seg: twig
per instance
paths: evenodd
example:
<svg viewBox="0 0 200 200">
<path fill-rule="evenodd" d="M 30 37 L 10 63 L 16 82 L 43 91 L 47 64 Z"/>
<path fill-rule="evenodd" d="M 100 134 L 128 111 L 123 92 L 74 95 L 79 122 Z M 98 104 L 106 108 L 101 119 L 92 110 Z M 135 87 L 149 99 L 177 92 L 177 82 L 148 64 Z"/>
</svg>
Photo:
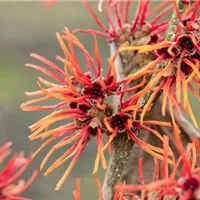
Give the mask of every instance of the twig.
<svg viewBox="0 0 200 200">
<path fill-rule="evenodd" d="M 128 138 L 126 134 L 121 133 L 120 135 L 119 135 L 113 140 L 112 145 L 112 154 L 110 159 L 109 164 L 104 181 L 103 188 L 102 187 L 103 193 L 103 199 L 106 200 L 112 200 L 113 198 L 114 192 L 114 188 L 116 184 L 121 182 L 121 179 L 124 168 L 131 154 L 133 147 L 133 141 L 129 139 Z"/>
<path fill-rule="evenodd" d="M 168 41 L 172 41 L 174 38 L 175 33 L 174 35 L 174 33 L 179 22 L 179 20 L 178 20 L 176 12 L 174 11 L 172 14 L 168 29 L 166 33 L 166 40 Z M 184 11 L 184 5 L 182 1 L 183 0 L 177 0 L 178 2 L 178 8 L 180 13 L 183 13 Z"/>
<path fill-rule="evenodd" d="M 115 137 L 112 143 L 112 153 L 106 175 L 103 186 L 103 199 L 106 200 L 111 200 L 113 196 L 114 192 L 114 188 L 115 184 L 120 182 L 121 180 L 122 173 L 125 165 L 132 151 L 133 144 L 134 144 L 132 140 L 128 139 L 127 135 L 123 133 L 119 134 L 116 138 Z M 122 65 L 119 55 L 115 61 L 115 65 L 117 74 L 117 79 L 120 80 L 124 78 L 124 75 L 122 71 Z M 118 96 L 114 96 L 113 101 L 114 109 L 114 113 L 118 113 L 119 98 Z M 117 49 L 116 45 L 113 41 L 110 45 L 110 53 L 111 57 L 113 56 Z"/>
</svg>

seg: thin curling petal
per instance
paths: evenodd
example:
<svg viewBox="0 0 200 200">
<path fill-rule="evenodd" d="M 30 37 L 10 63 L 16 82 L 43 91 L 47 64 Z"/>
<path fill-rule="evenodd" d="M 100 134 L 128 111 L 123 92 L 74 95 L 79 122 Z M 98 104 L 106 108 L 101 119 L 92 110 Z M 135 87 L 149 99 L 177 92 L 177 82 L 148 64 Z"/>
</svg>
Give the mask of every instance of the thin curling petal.
<svg viewBox="0 0 200 200">
<path fill-rule="evenodd" d="M 57 184 L 55 190 L 59 190 L 64 182 L 67 178 L 72 169 L 76 163 L 78 159 L 82 153 L 85 147 L 85 145 L 83 145 L 83 146 L 72 160 L 68 168 L 65 172 L 61 179 L 60 180 Z"/>
<path fill-rule="evenodd" d="M 81 179 L 79 178 L 77 178 L 76 183 L 76 188 L 73 192 L 73 193 L 75 200 L 81 200 L 80 189 Z"/>
</svg>

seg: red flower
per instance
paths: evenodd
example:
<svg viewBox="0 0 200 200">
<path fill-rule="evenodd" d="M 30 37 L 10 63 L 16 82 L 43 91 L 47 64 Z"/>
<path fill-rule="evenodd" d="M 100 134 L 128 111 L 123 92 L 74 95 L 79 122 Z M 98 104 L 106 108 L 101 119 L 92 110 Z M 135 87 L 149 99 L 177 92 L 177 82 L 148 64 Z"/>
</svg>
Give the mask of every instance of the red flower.
<svg viewBox="0 0 200 200">
<path fill-rule="evenodd" d="M 165 126 L 171 126 L 171 124 L 167 122 L 162 122 L 151 120 L 144 121 L 142 124 L 140 120 L 135 120 L 133 116 L 134 116 L 134 104 L 133 106 L 129 106 L 121 110 L 121 112 L 117 114 L 111 116 L 104 119 L 104 122 L 107 128 L 110 132 L 111 134 L 107 143 L 104 147 L 103 150 L 108 147 L 108 146 L 116 135 L 118 134 L 122 134 L 126 133 L 130 139 L 131 139 L 142 148 L 142 149 L 150 154 L 155 157 L 162 160 L 163 149 L 159 148 L 148 143 L 146 143 L 140 140 L 137 136 L 136 131 L 143 129 L 144 129 L 150 132 L 149 133 L 153 134 L 163 142 L 165 142 L 163 138 L 157 131 L 150 128 L 147 126 L 150 124 Z M 170 150 L 170 156 L 172 156 L 172 163 L 174 159 L 174 157 L 171 148 Z M 140 109 L 139 112 L 141 112 Z"/>
<path fill-rule="evenodd" d="M 23 152 L 20 153 L 16 153 L 8 162 L 3 169 L 1 167 L 0 176 L 0 199 L 15 200 L 19 199 L 20 200 L 28 200 L 28 198 L 21 197 L 18 195 L 20 195 L 28 188 L 35 178 L 37 174 L 37 170 L 34 171 L 32 175 L 26 183 L 24 180 L 19 180 L 19 179 L 22 174 L 26 169 L 30 163 L 32 159 L 31 160 L 31 155 L 27 160 L 24 156 Z M 11 142 L 7 142 L 7 143 L 0 147 L 0 164 L 4 161 L 6 157 L 8 157 L 11 152 L 12 151 L 8 148 L 13 144 Z"/>
<path fill-rule="evenodd" d="M 110 31 L 99 19 L 88 3 L 84 0 L 83 3 L 87 8 L 92 15 L 95 21 L 100 27 L 103 31 L 91 30 L 93 29 L 88 30 L 78 29 L 73 32 L 79 32 L 94 33 L 102 36 L 106 38 L 110 41 L 114 41 L 122 43 L 127 41 L 131 41 L 131 36 L 134 39 L 138 39 L 139 35 L 136 31 L 141 30 L 142 32 L 142 36 L 151 35 L 151 40 L 149 43 L 157 41 L 159 33 L 165 32 L 168 25 L 168 21 L 157 24 L 156 23 L 164 14 L 173 9 L 173 4 L 169 6 L 160 13 L 149 23 L 147 22 L 147 18 L 161 7 L 170 1 L 164 1 L 155 7 L 149 13 L 149 8 L 150 0 L 142 0 L 138 1 L 138 6 L 134 20 L 129 24 L 129 11 L 131 0 L 123 1 L 118 1 L 114 2 L 112 7 L 114 10 L 115 17 L 117 21 L 117 26 L 114 22 L 114 18 L 112 18 L 111 13 L 112 12 L 109 1 L 106 2 L 106 13 L 108 21 L 111 27 Z M 101 9 L 100 5 L 99 7 L 100 11 Z"/>
<path fill-rule="evenodd" d="M 142 199 L 144 199 L 146 194 L 152 192 L 157 194 L 157 199 L 163 199 L 163 197 L 167 195 L 171 195 L 178 196 L 178 199 L 183 200 L 193 199 L 195 200 L 199 199 L 200 183 L 200 173 L 199 175 L 200 169 L 195 167 L 196 163 L 196 149 L 193 143 L 188 144 L 186 151 L 184 151 L 174 164 L 173 162 L 171 173 L 169 170 L 169 157 L 168 159 L 169 149 L 168 138 L 164 136 L 164 149 L 162 164 L 161 179 L 158 178 L 159 174 L 159 163 L 155 158 L 155 169 L 154 182 L 149 184 L 145 184 L 143 179 L 142 170 L 142 159 L 140 159 L 139 166 L 139 174 L 141 185 L 117 185 L 117 189 L 121 188 L 126 191 L 142 191 Z M 180 172 L 176 172 L 180 166 L 181 166 Z M 178 151 L 180 151 L 179 145 L 177 144 Z"/>
<path fill-rule="evenodd" d="M 120 51 L 134 50 L 138 50 L 138 53 L 152 52 L 157 55 L 157 59 L 151 62 L 145 66 L 137 72 L 129 76 L 129 80 L 127 83 L 127 85 L 133 80 L 140 77 L 149 75 L 148 71 L 155 70 L 158 64 L 162 61 L 163 66 L 150 81 L 144 89 L 140 91 L 136 94 L 132 96 L 134 100 L 139 97 L 137 104 L 138 106 L 143 95 L 152 90 L 152 94 L 149 100 L 146 105 L 145 105 L 141 115 L 141 119 L 142 121 L 146 112 L 149 107 L 153 102 L 157 94 L 162 91 L 163 102 L 162 109 L 162 113 L 164 117 L 165 111 L 168 100 L 169 110 L 172 117 L 173 124 L 176 125 L 174 117 L 174 108 L 179 115 L 180 111 L 180 107 L 187 112 L 188 112 L 195 126 L 198 127 L 198 125 L 193 114 L 190 103 L 188 97 L 188 88 L 199 100 L 200 98 L 199 91 L 200 87 L 199 82 L 200 77 L 199 68 L 200 63 L 199 59 L 200 55 L 199 38 L 198 34 L 200 30 L 196 29 L 192 29 L 188 30 L 188 23 L 187 27 L 183 26 L 185 33 L 180 30 L 176 32 L 175 37 L 173 42 L 164 41 L 160 43 L 152 45 L 137 46 L 131 47 L 122 47 Z M 195 16 L 196 8 L 193 8 L 194 12 L 191 12 L 192 9 L 189 9 L 182 15 Z M 198 24 L 198 20 L 193 19 L 196 24 Z M 199 6 L 199 4 L 195 2 L 195 6 Z M 193 26 L 198 27 L 193 24 Z M 197 89 L 193 86 L 195 85 Z"/>
<path fill-rule="evenodd" d="M 107 132 L 104 122 L 104 118 L 112 115 L 112 107 L 106 102 L 106 98 L 111 95 L 122 95 L 126 92 L 134 89 L 134 87 L 124 90 L 121 89 L 121 84 L 126 81 L 126 78 L 118 82 L 117 80 L 115 68 L 113 64 L 118 52 L 114 55 L 113 59 L 108 59 L 109 67 L 106 79 L 101 74 L 102 68 L 97 42 L 94 36 L 94 51 L 96 60 L 96 64 L 90 55 L 77 38 L 68 31 L 66 28 L 63 35 L 57 34 L 57 38 L 64 53 L 66 58 L 57 57 L 57 59 L 64 63 L 64 71 L 45 58 L 36 54 L 32 54 L 30 55 L 48 65 L 53 71 L 53 72 L 43 67 L 30 64 L 25 65 L 42 72 L 59 83 L 53 83 L 42 78 L 39 78 L 38 84 L 41 90 L 25 94 L 28 96 L 35 96 L 36 98 L 20 105 L 23 111 L 35 111 L 60 109 L 48 115 L 37 122 L 30 127 L 32 134 L 29 138 L 33 140 L 38 138 L 45 139 L 49 137 L 34 154 L 33 157 L 46 146 L 55 140 L 60 139 L 58 143 L 54 145 L 44 159 L 41 165 L 41 170 L 49 158 L 56 150 L 69 144 L 74 143 L 71 148 L 67 149 L 65 153 L 53 163 L 45 173 L 46 176 L 66 161 L 71 158 L 73 159 L 62 178 L 59 182 L 56 188 L 58 190 L 71 171 L 80 156 L 86 147 L 90 139 L 94 138 L 97 143 L 97 155 L 94 170 L 94 174 L 98 169 L 98 165 L 100 160 L 102 161 L 103 169 L 107 167 L 103 152 L 101 150 L 103 146 L 103 134 Z M 78 47 L 84 54 L 86 61 L 86 72 L 84 73 L 80 67 L 84 63 L 79 63 L 74 51 L 73 46 Z M 50 106 L 32 106 L 32 104 L 55 98 L 61 102 Z M 50 129 L 50 126 L 58 122 L 63 122 L 64 124 L 56 128 Z M 64 40 L 68 41 L 69 51 L 65 45 Z M 73 119 L 72 123 L 66 123 L 66 119 Z M 43 88 L 42 84 L 48 88 L 46 89 Z"/>
</svg>

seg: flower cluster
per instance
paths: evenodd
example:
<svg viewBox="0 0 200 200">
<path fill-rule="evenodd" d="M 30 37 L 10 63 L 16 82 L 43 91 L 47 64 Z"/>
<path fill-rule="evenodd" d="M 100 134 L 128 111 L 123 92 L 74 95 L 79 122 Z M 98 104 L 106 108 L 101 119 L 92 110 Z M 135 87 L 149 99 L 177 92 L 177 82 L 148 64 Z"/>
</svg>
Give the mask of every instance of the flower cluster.
<svg viewBox="0 0 200 200">
<path fill-rule="evenodd" d="M 183 200 L 192 199 L 199 199 L 199 187 L 200 183 L 199 170 L 196 166 L 196 148 L 194 143 L 189 143 L 186 150 L 182 145 L 176 116 L 181 117 L 181 109 L 188 112 L 194 125 L 198 128 L 191 106 L 188 95 L 188 88 L 199 99 L 200 59 L 200 21 L 196 14 L 199 7 L 199 1 L 183 1 L 183 6 L 187 6 L 186 10 L 180 13 L 179 6 L 176 1 L 163 1 L 152 9 L 150 9 L 150 0 L 139 0 L 137 10 L 133 21 L 129 23 L 129 13 L 131 0 L 121 1 L 108 1 L 104 3 L 100 0 L 98 5 L 100 12 L 105 4 L 105 12 L 111 29 L 107 28 L 100 20 L 87 1 L 83 0 L 82 2 L 92 15 L 95 21 L 100 27 L 102 31 L 77 29 L 73 33 L 80 32 L 89 33 L 94 39 L 94 59 L 79 40 L 66 27 L 62 34 L 56 33 L 57 39 L 65 57 L 56 56 L 57 60 L 61 62 L 62 68 L 56 65 L 44 57 L 34 53 L 30 55 L 48 67 L 31 64 L 25 65 L 39 71 L 48 76 L 52 81 L 38 77 L 39 90 L 32 92 L 26 92 L 27 96 L 35 98 L 20 105 L 23 111 L 53 111 L 29 127 L 31 131 L 30 140 L 41 139 L 44 143 L 33 153 L 33 158 L 45 147 L 56 141 L 42 161 L 40 168 L 42 170 L 53 153 L 63 147 L 65 151 L 43 174 L 47 175 L 70 159 L 72 159 L 64 174 L 56 186 L 56 190 L 59 190 L 87 146 L 90 140 L 96 140 L 97 151 L 93 173 L 97 173 L 100 161 L 103 168 L 107 169 L 107 163 L 104 154 L 105 150 L 110 148 L 113 141 L 118 136 L 124 134 L 129 140 L 138 145 L 143 150 L 154 157 L 155 167 L 154 183 L 145 184 L 142 171 L 143 159 L 139 159 L 139 168 L 138 172 L 141 185 L 131 185 L 121 184 L 116 186 L 114 200 L 130 198 L 138 200 L 138 196 L 127 191 L 141 191 L 141 199 L 145 199 L 153 191 L 160 200 L 167 195 L 174 195 Z M 112 57 L 108 59 L 107 66 L 102 66 L 96 35 L 104 36 L 112 46 L 113 42 L 119 48 Z M 173 123 L 165 121 L 158 121 L 148 117 L 157 100 L 162 95 L 162 107 L 161 112 L 164 117 L 168 108 Z M 154 125 L 173 128 L 174 138 L 180 156 L 178 160 L 169 144 L 169 139 L 164 135 L 153 128 Z M 170 40 L 162 37 L 169 27 L 170 20 L 158 22 L 160 18 L 173 9 L 177 17 L 177 24 Z M 144 141 L 137 136 L 143 131 L 152 134 L 163 144 L 163 148 L 151 144 L 151 141 Z M 74 192 L 75 199 L 80 200 L 80 179 L 77 179 L 77 186 Z M 85 63 L 80 62 L 76 53 L 77 49 L 82 52 L 85 59 Z M 47 100 L 57 100 L 54 105 L 39 105 Z M 96 181 L 99 193 L 99 199 L 103 199 L 100 183 L 98 179 Z M 161 9 L 163 10 L 150 22 L 149 17 Z M 160 178 L 159 160 L 162 160 L 162 177 Z M 122 69 L 117 66 L 119 57 L 122 62 Z M 109 102 L 110 97 L 116 100 L 117 104 Z M 103 77 L 102 69 L 106 69 L 107 73 Z M 48 5 L 55 1 L 47 1 Z M 118 73 L 124 74 L 123 79 Z M 104 136 L 108 138 L 104 143 Z M 137 56 L 142 53 L 142 57 Z"/>
<path fill-rule="evenodd" d="M 174 7 L 171 1 L 164 1 L 155 6 L 153 9 L 150 9 L 151 4 L 151 0 L 139 1 L 138 0 L 138 4 L 135 16 L 131 23 L 129 17 L 131 2 L 131 0 L 123 1 L 114 1 L 111 6 L 109 1 L 105 2 L 106 6 L 105 13 L 110 26 L 108 29 L 100 20 L 96 14 L 92 9 L 87 1 L 83 0 L 83 3 L 92 15 L 95 21 L 100 27 L 102 31 L 95 30 L 89 29 L 90 30 L 77 29 L 72 32 L 81 32 L 103 36 L 105 38 L 111 43 L 114 42 L 118 45 L 122 44 L 125 42 L 129 42 L 130 46 L 137 46 L 155 44 L 159 43 L 165 39 L 161 36 L 166 30 L 168 26 L 169 20 L 162 21 L 161 23 L 158 22 L 165 14 L 170 12 Z M 137 50 L 133 50 L 120 52 L 120 56 L 122 64 L 122 71 L 126 76 L 136 71 L 139 71 L 143 66 L 156 59 L 156 55 L 152 52 L 140 54 L 138 54 Z M 131 81 L 131 85 L 137 85 L 141 81 L 139 77 L 136 79 Z M 152 20 L 149 19 L 156 13 L 160 11 L 160 13 Z"/>
<path fill-rule="evenodd" d="M 161 37 L 159 40 L 159 34 L 165 32 L 169 21 L 164 22 L 156 24 L 159 19 L 168 12 L 173 9 L 173 5 L 169 5 L 161 12 L 150 22 L 147 22 L 147 19 L 154 13 L 165 5 L 169 3 L 167 0 L 159 4 L 150 11 L 149 10 L 150 4 L 149 0 L 142 1 L 138 1 L 138 5 L 136 13 L 133 21 L 129 23 L 129 11 L 131 3 L 131 0 L 123 1 L 117 1 L 111 4 L 113 5 L 112 7 L 109 1 L 105 1 L 106 7 L 105 11 L 106 13 L 107 19 L 111 27 L 111 30 L 104 25 L 92 9 L 86 0 L 83 0 L 83 3 L 92 15 L 95 21 L 103 31 L 92 30 L 88 30 L 78 29 L 73 32 L 77 32 L 94 33 L 97 35 L 103 36 L 111 42 L 113 41 L 121 43 L 128 41 L 135 43 L 139 40 L 142 42 L 142 40 L 147 42 L 146 44 L 150 43 L 154 43 L 161 40 Z M 113 17 L 111 13 L 115 13 Z"/>
<path fill-rule="evenodd" d="M 195 5 L 193 7 L 189 7 L 181 16 L 177 9 L 177 16 L 179 16 L 180 23 L 175 32 L 173 41 L 164 41 L 160 43 L 151 45 L 123 47 L 119 51 L 130 50 L 138 50 L 138 53 L 153 52 L 157 56 L 156 60 L 152 61 L 142 68 L 142 70 L 130 75 L 130 80 L 138 78 L 142 76 L 148 76 L 147 71 L 150 70 L 155 69 L 161 61 L 161 69 L 156 74 L 148 83 L 144 89 L 138 92 L 135 96 L 141 96 L 148 92 L 152 89 L 152 93 L 151 97 L 145 106 L 141 116 L 142 121 L 147 110 L 154 100 L 156 94 L 162 91 L 163 100 L 162 103 L 162 113 L 164 117 L 167 103 L 168 100 L 169 109 L 172 117 L 173 124 L 175 124 L 175 121 L 173 112 L 174 108 L 180 114 L 180 108 L 188 112 L 196 128 L 198 126 L 193 113 L 191 107 L 188 97 L 188 89 L 199 99 L 200 97 L 198 93 L 199 87 L 199 80 L 200 76 L 199 71 L 199 57 L 200 53 L 199 44 L 199 21 L 196 16 L 196 12 L 199 7 L 199 1 L 195 1 Z M 177 8 L 176 2 L 174 7 Z"/>
<path fill-rule="evenodd" d="M 120 184 L 116 185 L 115 196 L 114 194 L 113 200 L 118 200 L 123 199 L 125 200 L 130 198 L 136 200 L 140 199 L 143 200 L 147 198 L 163 199 L 169 197 L 177 199 L 186 200 L 191 199 L 198 200 L 200 197 L 200 168 L 196 166 L 197 159 L 197 155 L 195 143 L 189 143 L 185 151 L 181 151 L 181 147 L 177 144 L 178 151 L 182 152 L 175 162 L 171 163 L 169 161 L 169 138 L 164 135 L 163 150 L 162 170 L 160 173 L 160 164 L 156 158 L 154 158 L 155 169 L 154 178 L 154 182 L 149 184 L 145 184 L 142 171 L 143 165 L 143 158 L 139 158 L 138 175 L 141 185 L 134 185 Z M 77 179 L 76 191 L 75 189 L 73 193 L 75 200 L 81 200 L 80 189 L 80 179 Z M 100 183 L 99 179 L 96 179 L 97 189 L 98 187 L 99 200 L 103 200 L 103 194 Z M 141 195 L 134 194 L 133 192 L 138 192 L 136 191 L 140 191 Z"/>
<path fill-rule="evenodd" d="M 0 199 L 4 199 L 11 200 L 12 199 L 29 200 L 26 198 L 18 196 L 20 195 L 28 188 L 35 178 L 37 174 L 37 170 L 34 171 L 32 175 L 26 183 L 23 179 L 18 180 L 22 174 L 26 169 L 30 163 L 32 159 L 30 155 L 30 157 L 26 159 L 23 152 L 19 153 L 16 153 L 8 162 L 5 166 L 5 167 L 0 170 Z M 5 144 L 0 147 L 0 164 L 9 156 L 11 152 L 10 147 L 13 144 L 10 142 L 6 142 Z"/>
<path fill-rule="evenodd" d="M 139 164 L 139 174 L 141 185 L 119 185 L 115 186 L 119 189 L 122 189 L 126 191 L 141 191 L 141 199 L 145 199 L 145 197 L 152 195 L 152 191 L 157 199 L 162 199 L 170 195 L 173 197 L 183 200 L 194 199 L 196 200 L 200 198 L 199 194 L 200 188 L 200 168 L 196 167 L 197 155 L 196 148 L 194 143 L 189 143 L 185 151 L 181 153 L 180 157 L 172 164 L 174 165 L 169 165 L 168 158 L 169 138 L 165 136 L 164 139 L 164 145 L 163 147 L 164 151 L 162 165 L 161 178 L 159 178 L 159 164 L 158 160 L 154 159 L 155 163 L 155 167 L 154 182 L 149 184 L 145 184 L 141 170 L 142 170 L 142 158 L 140 159 Z M 177 148 L 181 148 L 178 146 L 177 144 Z M 170 169 L 171 166 L 171 171 Z"/>
<path fill-rule="evenodd" d="M 121 89 L 121 85 L 126 79 L 119 81 L 116 80 L 116 74 L 113 62 L 115 58 L 109 60 L 109 68 L 106 78 L 103 78 L 101 72 L 102 69 L 101 62 L 98 51 L 98 46 L 95 36 L 94 39 L 94 49 L 96 60 L 96 64 L 90 55 L 77 38 L 74 37 L 66 28 L 61 36 L 58 32 L 57 34 L 57 38 L 65 55 L 65 58 L 57 57 L 64 65 L 64 70 L 62 70 L 54 64 L 43 57 L 36 54 L 31 54 L 31 56 L 41 61 L 54 70 L 54 73 L 43 67 L 30 64 L 26 65 L 30 67 L 39 70 L 53 79 L 53 80 L 59 82 L 56 84 L 48 81 L 41 78 L 39 78 L 38 84 L 41 90 L 29 93 L 25 93 L 29 96 L 35 96 L 39 98 L 29 101 L 21 105 L 22 110 L 26 111 L 53 110 L 59 107 L 59 111 L 56 111 L 40 120 L 29 128 L 34 132 L 29 138 L 32 140 L 38 138 L 44 139 L 49 137 L 34 154 L 33 157 L 47 145 L 57 138 L 64 138 L 55 145 L 54 145 L 44 159 L 41 165 L 41 169 L 56 149 L 63 147 L 71 143 L 75 142 L 72 147 L 68 150 L 46 171 L 46 175 L 58 167 L 68 159 L 73 156 L 73 159 L 71 163 L 57 187 L 59 189 L 64 179 L 66 179 L 68 175 L 91 138 L 95 138 L 97 142 L 97 147 L 98 151 L 95 163 L 94 173 L 97 171 L 100 158 L 105 169 L 106 167 L 106 163 L 103 152 L 99 150 L 103 147 L 103 133 L 105 133 L 105 127 L 103 123 L 104 118 L 112 115 L 112 107 L 106 102 L 106 98 L 111 95 L 124 92 Z M 79 48 L 83 53 L 86 59 L 86 68 L 84 73 L 74 52 L 73 45 Z M 58 104 L 50 106 L 29 106 L 32 104 L 46 100 L 55 98 L 61 101 Z M 49 130 L 49 128 L 53 123 L 65 121 L 67 119 L 73 119 L 74 122 L 65 124 L 54 129 Z M 68 41 L 69 51 L 65 45 L 64 40 Z M 42 84 L 47 87 L 47 89 L 43 88 Z"/>
<path fill-rule="evenodd" d="M 97 154 L 93 173 L 97 173 L 99 162 L 101 160 L 103 168 L 107 168 L 104 152 L 116 136 L 121 133 L 126 132 L 133 141 L 138 144 L 146 151 L 160 159 L 162 159 L 163 150 L 139 140 L 136 135 L 136 130 L 143 129 L 150 131 L 162 141 L 162 136 L 156 131 L 148 127 L 148 124 L 171 126 L 169 122 L 159 122 L 151 120 L 146 121 L 142 124 L 133 118 L 134 106 L 134 100 L 123 101 L 124 94 L 132 91 L 138 88 L 144 81 L 138 85 L 133 87 L 123 87 L 123 83 L 128 81 L 127 77 L 117 82 L 117 76 L 114 62 L 118 54 L 117 51 L 113 58 L 108 59 L 108 73 L 104 79 L 101 73 L 102 67 L 96 38 L 94 35 L 94 49 L 96 64 L 88 52 L 77 38 L 66 28 L 61 36 L 58 32 L 57 38 L 66 58 L 58 56 L 56 58 L 64 64 L 64 71 L 50 61 L 45 58 L 34 53 L 30 55 L 44 63 L 53 70 L 53 72 L 41 66 L 37 66 L 32 64 L 26 64 L 26 66 L 33 68 L 42 72 L 58 83 L 51 82 L 39 77 L 38 84 L 41 90 L 33 92 L 27 92 L 26 96 L 37 97 L 34 99 L 22 104 L 20 108 L 24 111 L 29 111 L 52 110 L 59 109 L 41 119 L 29 127 L 33 133 L 28 137 L 32 140 L 40 138 L 44 139 L 48 138 L 33 155 L 33 157 L 39 153 L 42 149 L 55 140 L 59 138 L 61 141 L 54 145 L 43 160 L 41 166 L 42 169 L 50 157 L 56 150 L 69 144 L 74 143 L 70 148 L 47 169 L 44 175 L 48 175 L 50 173 L 69 159 L 73 157 L 72 161 L 55 189 L 59 190 L 65 179 L 66 179 L 80 156 L 86 147 L 89 141 L 93 138 L 97 141 Z M 112 95 L 118 95 L 120 99 L 119 113 L 113 115 L 113 106 L 107 102 L 107 97 Z M 74 51 L 74 45 L 82 51 L 86 59 L 86 72 L 83 72 Z M 48 106 L 32 106 L 32 104 L 46 100 L 52 99 L 53 97 L 61 102 L 54 105 Z M 50 126 L 57 122 L 65 123 L 59 127 L 50 129 Z M 103 133 L 109 137 L 108 141 L 104 146 L 103 141 Z M 72 119 L 73 122 L 65 124 L 67 119 Z M 68 41 L 69 51 L 65 44 L 65 41 Z"/>
</svg>

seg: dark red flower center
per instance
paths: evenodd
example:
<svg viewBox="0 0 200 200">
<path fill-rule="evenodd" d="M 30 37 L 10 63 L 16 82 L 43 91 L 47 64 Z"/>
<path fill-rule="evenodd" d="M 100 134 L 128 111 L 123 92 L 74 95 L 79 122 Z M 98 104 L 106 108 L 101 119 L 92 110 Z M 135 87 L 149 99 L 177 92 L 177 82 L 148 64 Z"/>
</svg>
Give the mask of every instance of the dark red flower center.
<svg viewBox="0 0 200 200">
<path fill-rule="evenodd" d="M 91 109 L 89 106 L 83 104 L 79 104 L 81 105 L 78 105 L 78 108 L 82 111 L 86 113 L 87 113 L 87 111 Z"/>
<path fill-rule="evenodd" d="M 166 59 L 167 58 L 172 58 L 172 54 L 171 56 L 168 52 L 168 47 L 164 47 L 166 48 L 159 49 L 156 51 L 159 56 L 160 56 L 164 55 Z M 178 54 L 179 56 L 179 52 L 178 49 L 174 47 L 171 51 L 177 56 Z"/>
<path fill-rule="evenodd" d="M 184 62 L 182 62 L 181 65 L 181 70 L 184 76 L 187 77 L 191 74 L 192 70 L 193 71 L 191 67 Z"/>
<path fill-rule="evenodd" d="M 113 80 L 113 76 L 112 75 L 110 76 L 109 77 L 106 81 L 105 79 L 105 83 L 108 87 L 109 86 L 112 84 Z M 120 91 L 121 90 L 121 86 L 115 86 L 110 89 L 109 87 L 109 90 L 113 92 Z"/>
<path fill-rule="evenodd" d="M 182 37 L 179 39 L 179 46 L 180 46 L 182 50 L 186 48 L 189 53 L 193 53 L 195 51 L 196 52 L 194 45 L 191 39 L 192 38 L 190 38 L 186 36 Z"/>
<path fill-rule="evenodd" d="M 78 104 L 75 102 L 70 102 L 69 105 L 69 107 L 73 109 L 77 108 Z"/>
<path fill-rule="evenodd" d="M 90 136 L 93 137 L 97 135 L 97 128 L 95 128 L 89 127 L 88 130 Z"/>
<path fill-rule="evenodd" d="M 188 51 L 186 52 L 190 54 L 189 55 L 195 54 L 196 53 L 196 49 L 193 43 L 191 38 L 186 36 L 182 36 L 184 37 L 179 38 L 179 46 L 181 50 L 181 51 L 185 49 Z"/>
<path fill-rule="evenodd" d="M 189 177 L 191 178 L 187 178 L 183 184 L 183 190 L 186 191 L 190 191 L 194 192 L 199 188 L 199 184 L 198 180 L 194 177 Z"/>
<path fill-rule="evenodd" d="M 151 41 L 148 43 L 157 43 L 159 38 L 157 34 L 153 34 L 151 37 Z"/>
<path fill-rule="evenodd" d="M 94 82 L 92 87 L 85 86 L 83 89 L 83 94 L 86 95 L 91 95 L 91 98 L 96 99 L 101 98 L 105 98 L 105 91 L 102 91 L 102 85 L 101 87 L 100 83 L 96 82 Z"/>
<path fill-rule="evenodd" d="M 117 127 L 118 128 L 118 132 L 122 132 L 125 131 L 126 127 L 125 128 L 125 124 L 127 124 L 128 119 L 132 118 L 129 116 L 131 115 L 125 114 L 121 115 L 117 114 L 113 116 L 112 115 L 112 119 L 110 121 L 111 126 L 113 129 Z"/>
<path fill-rule="evenodd" d="M 194 58 L 198 60 L 200 60 L 200 54 L 196 52 L 193 56 L 192 54 L 192 58 Z"/>
</svg>

